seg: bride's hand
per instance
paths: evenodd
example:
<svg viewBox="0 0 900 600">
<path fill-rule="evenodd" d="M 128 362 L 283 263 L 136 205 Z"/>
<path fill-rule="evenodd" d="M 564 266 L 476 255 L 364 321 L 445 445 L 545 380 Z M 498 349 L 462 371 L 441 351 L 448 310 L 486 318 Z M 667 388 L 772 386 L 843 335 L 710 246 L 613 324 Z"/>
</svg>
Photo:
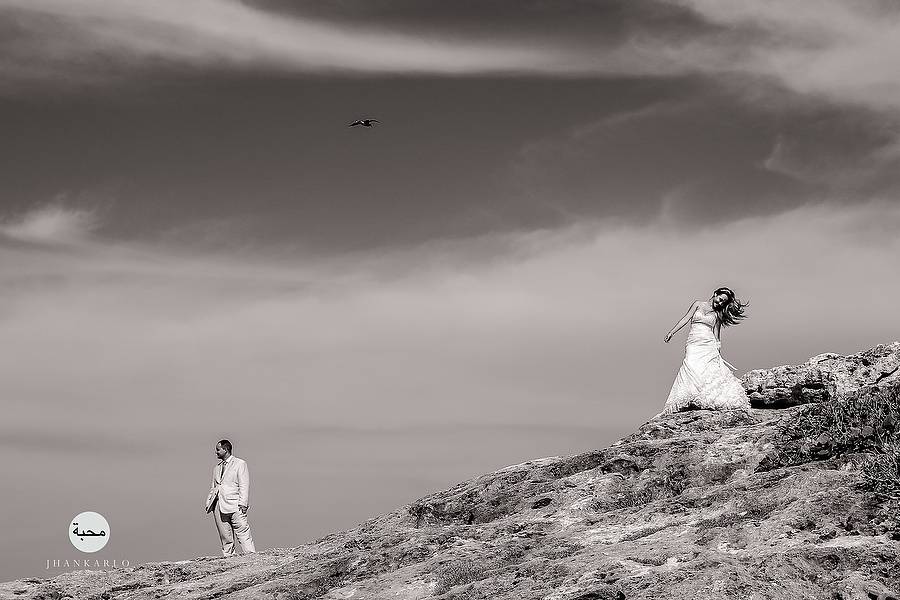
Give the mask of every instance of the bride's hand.
<svg viewBox="0 0 900 600">
<path fill-rule="evenodd" d="M 673 334 L 669 333 L 664 337 L 664 342 L 667 343 L 669 342 L 672 337 L 672 335 Z"/>
</svg>

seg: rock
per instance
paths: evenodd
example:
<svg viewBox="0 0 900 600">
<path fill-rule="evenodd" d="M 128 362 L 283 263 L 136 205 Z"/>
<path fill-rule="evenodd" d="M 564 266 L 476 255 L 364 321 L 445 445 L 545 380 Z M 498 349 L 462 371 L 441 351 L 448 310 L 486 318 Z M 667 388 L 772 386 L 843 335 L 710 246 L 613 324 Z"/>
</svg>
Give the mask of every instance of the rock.
<svg viewBox="0 0 900 600">
<path fill-rule="evenodd" d="M 800 405 L 835 398 L 846 406 L 849 398 L 884 393 L 900 398 L 900 386 L 895 367 L 899 342 L 845 357 L 828 352 L 803 363 L 747 373 L 758 395 L 756 406 L 774 410 L 729 411 L 691 410 L 648 422 L 608 447 L 571 456 L 530 460 L 463 482 L 353 527 L 292 548 L 270 548 L 251 555 L 202 557 L 187 561 L 151 563 L 103 571 L 76 570 L 50 579 L 26 579 L 0 584 L 0 600 L 48 598 L 146 600 L 168 597 L 184 599 L 364 600 L 496 600 L 703 599 L 890 598 L 900 586 L 900 505 L 862 490 L 856 456 L 844 456 L 827 430 L 800 437 L 794 419 L 814 407 Z M 871 425 L 859 420 L 855 439 L 875 435 Z"/>
<path fill-rule="evenodd" d="M 750 399 L 752 406 L 758 408 L 784 408 L 814 402 L 822 402 L 838 394 L 870 385 L 885 384 L 900 380 L 900 341 L 889 344 L 880 344 L 870 349 L 847 356 L 831 353 L 823 353 L 812 357 L 801 365 L 784 365 L 766 369 L 748 371 L 740 380 Z"/>
<path fill-rule="evenodd" d="M 832 441 L 832 437 L 828 432 L 824 432 L 818 436 L 815 441 L 815 446 L 825 446 L 829 445 Z"/>
</svg>

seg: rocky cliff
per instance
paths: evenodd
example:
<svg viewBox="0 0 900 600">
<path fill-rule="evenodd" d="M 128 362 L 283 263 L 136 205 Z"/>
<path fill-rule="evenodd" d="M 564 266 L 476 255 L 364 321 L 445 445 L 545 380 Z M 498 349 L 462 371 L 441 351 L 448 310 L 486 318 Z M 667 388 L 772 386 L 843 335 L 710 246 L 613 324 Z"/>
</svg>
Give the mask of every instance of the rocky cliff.
<svg viewBox="0 0 900 600">
<path fill-rule="evenodd" d="M 603 449 L 572 456 L 533 460 L 473 479 L 307 545 L 265 550 L 255 555 L 145 564 L 115 570 L 74 572 L 47 579 L 29 579 L 0 584 L 0 598 L 154 599 L 163 597 L 291 600 L 310 599 L 523 599 L 574 600 L 678 598 L 878 599 L 900 598 L 900 465 L 898 448 L 900 409 L 900 341 L 851 355 L 821 354 L 802 364 L 750 371 L 741 379 L 755 406 L 750 414 L 693 409 L 646 422 L 637 431 Z"/>
</svg>

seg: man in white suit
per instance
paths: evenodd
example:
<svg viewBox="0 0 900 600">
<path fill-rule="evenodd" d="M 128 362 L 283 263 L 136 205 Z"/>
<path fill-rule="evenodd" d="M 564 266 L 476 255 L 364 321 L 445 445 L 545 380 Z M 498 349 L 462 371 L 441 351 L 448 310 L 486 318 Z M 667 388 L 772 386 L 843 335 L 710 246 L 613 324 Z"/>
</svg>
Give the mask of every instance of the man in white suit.
<svg viewBox="0 0 900 600">
<path fill-rule="evenodd" d="M 249 473 L 246 461 L 232 455 L 232 445 L 229 440 L 223 439 L 217 443 L 215 450 L 216 455 L 220 460 L 213 468 L 212 484 L 206 502 L 206 513 L 213 512 L 216 526 L 219 534 L 224 557 L 233 556 L 235 552 L 234 540 L 236 535 L 243 553 L 252 553 L 256 552 L 246 514 L 249 509 Z"/>
</svg>

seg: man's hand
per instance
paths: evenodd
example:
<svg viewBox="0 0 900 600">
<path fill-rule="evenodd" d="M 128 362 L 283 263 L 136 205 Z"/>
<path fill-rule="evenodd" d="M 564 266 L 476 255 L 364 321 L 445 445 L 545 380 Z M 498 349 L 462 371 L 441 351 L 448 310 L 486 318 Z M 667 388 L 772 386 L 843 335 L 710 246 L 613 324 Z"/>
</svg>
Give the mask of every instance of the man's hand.
<svg viewBox="0 0 900 600">
<path fill-rule="evenodd" d="M 239 508 L 243 514 L 246 514 L 249 508 L 249 506 L 245 505 L 239 505 Z"/>
</svg>

